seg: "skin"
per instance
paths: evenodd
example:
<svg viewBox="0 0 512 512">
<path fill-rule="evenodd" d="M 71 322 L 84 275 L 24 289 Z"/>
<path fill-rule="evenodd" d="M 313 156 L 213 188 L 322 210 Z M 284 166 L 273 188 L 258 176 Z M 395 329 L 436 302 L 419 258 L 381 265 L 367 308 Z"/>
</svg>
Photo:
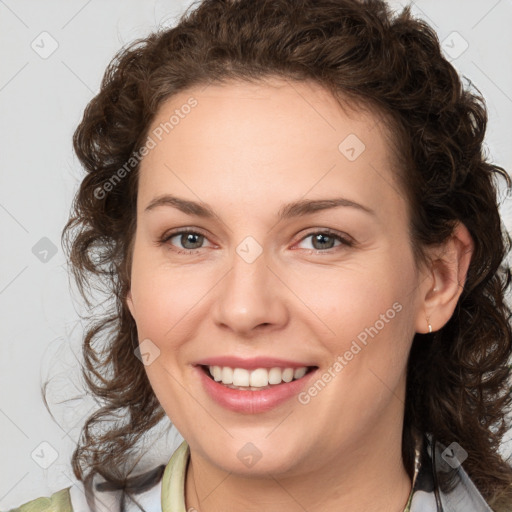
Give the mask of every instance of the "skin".
<svg viewBox="0 0 512 512">
<path fill-rule="evenodd" d="M 415 332 L 428 332 L 428 317 L 434 330 L 441 328 L 452 315 L 464 282 L 473 244 L 465 227 L 460 224 L 445 245 L 429 249 L 430 264 L 420 265 L 414 260 L 408 229 L 409 219 L 405 196 L 396 177 L 387 128 L 373 112 L 343 108 L 317 83 L 295 83 L 274 79 L 251 84 L 236 81 L 183 91 L 162 105 L 149 131 L 164 122 L 192 96 L 199 102 L 145 157 L 141 163 L 130 292 L 126 301 L 136 322 L 140 341 L 150 338 L 161 354 L 145 368 L 155 393 L 169 417 L 190 445 L 191 458 L 186 477 L 186 506 L 205 512 L 232 510 L 259 511 L 403 511 L 412 483 L 402 464 L 401 447 L 407 358 Z M 242 357 L 271 356 L 308 362 L 324 374 L 365 328 L 372 326 L 397 302 L 402 308 L 307 405 L 293 398 L 265 414 L 242 414 L 225 409 L 212 400 L 203 389 L 192 364 L 203 358 L 230 354 Z M 346 206 L 322 210 L 278 222 L 277 213 L 284 204 L 301 199 L 323 199 L 343 197 L 373 211 Z M 187 214 L 167 204 L 144 211 L 153 198 L 165 193 L 209 205 L 217 215 L 210 219 Z M 198 250 L 178 236 L 159 244 L 164 234 L 187 227 L 206 236 Z M 254 238 L 264 251 L 253 263 L 246 262 L 235 250 L 248 235 Z M 352 162 L 337 147 L 350 134 L 355 134 L 367 148 Z M 324 246 L 314 245 L 314 235 L 328 228 L 354 241 L 352 247 L 336 240 Z M 236 454 L 249 441 L 263 456 L 253 467 L 246 467 Z"/>
</svg>

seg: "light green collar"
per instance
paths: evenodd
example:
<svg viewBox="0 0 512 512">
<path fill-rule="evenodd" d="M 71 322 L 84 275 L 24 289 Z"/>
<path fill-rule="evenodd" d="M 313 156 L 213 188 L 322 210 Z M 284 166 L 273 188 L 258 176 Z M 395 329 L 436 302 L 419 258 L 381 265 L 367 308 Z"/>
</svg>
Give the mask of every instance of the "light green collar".
<svg viewBox="0 0 512 512">
<path fill-rule="evenodd" d="M 190 453 L 189 447 L 185 440 L 173 454 L 164 471 L 162 478 L 161 500 L 162 512 L 186 512 L 185 501 L 185 481 L 186 471 Z"/>
</svg>

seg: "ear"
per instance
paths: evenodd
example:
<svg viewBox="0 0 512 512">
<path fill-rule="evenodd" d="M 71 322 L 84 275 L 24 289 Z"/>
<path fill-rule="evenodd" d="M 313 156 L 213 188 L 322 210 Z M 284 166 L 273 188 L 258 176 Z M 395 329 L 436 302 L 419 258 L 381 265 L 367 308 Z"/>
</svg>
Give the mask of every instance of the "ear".
<svg viewBox="0 0 512 512">
<path fill-rule="evenodd" d="M 429 263 L 425 271 L 427 277 L 423 280 L 420 291 L 422 303 L 418 309 L 418 314 L 416 320 L 416 333 L 429 333 L 429 322 L 433 331 L 441 329 L 451 318 L 463 289 L 474 248 L 474 242 L 465 225 L 459 222 L 448 240 L 439 246 L 427 250 L 429 258 Z"/>
<path fill-rule="evenodd" d="M 133 301 L 132 297 L 131 290 L 127 293 L 126 299 L 126 303 L 133 318 L 135 319 L 134 312 L 134 308 Z"/>
</svg>

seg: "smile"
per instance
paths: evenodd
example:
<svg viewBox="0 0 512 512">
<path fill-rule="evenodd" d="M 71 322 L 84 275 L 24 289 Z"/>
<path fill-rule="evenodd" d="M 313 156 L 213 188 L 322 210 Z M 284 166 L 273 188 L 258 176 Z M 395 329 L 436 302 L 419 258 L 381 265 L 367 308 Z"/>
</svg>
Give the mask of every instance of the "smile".
<svg viewBox="0 0 512 512">
<path fill-rule="evenodd" d="M 288 368 L 273 367 L 271 368 L 259 368 L 251 370 L 243 368 L 234 368 L 227 366 L 208 366 L 208 370 L 212 378 L 216 381 L 232 389 L 256 390 L 267 389 L 272 386 L 290 382 L 302 378 L 308 371 L 308 367 Z"/>
<path fill-rule="evenodd" d="M 242 368 L 238 366 L 230 366 L 206 364 L 195 365 L 195 371 L 207 396 L 223 408 L 237 413 L 250 414 L 265 413 L 291 400 L 305 389 L 318 370 L 317 366 L 292 366 L 279 367 L 275 366 L 263 367 Z M 281 364 L 273 360 L 273 364 Z"/>
</svg>

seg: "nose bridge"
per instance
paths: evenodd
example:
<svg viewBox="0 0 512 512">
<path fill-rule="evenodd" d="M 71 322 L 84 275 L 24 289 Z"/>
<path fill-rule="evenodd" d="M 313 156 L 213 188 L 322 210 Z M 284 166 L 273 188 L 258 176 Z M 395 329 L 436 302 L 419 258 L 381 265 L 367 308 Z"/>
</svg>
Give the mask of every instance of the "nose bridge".
<svg viewBox="0 0 512 512">
<path fill-rule="evenodd" d="M 288 315 L 282 288 L 270 269 L 267 253 L 259 243 L 252 237 L 246 237 L 235 249 L 230 256 L 231 270 L 221 282 L 216 299 L 214 312 L 215 322 L 219 325 L 223 325 L 238 333 L 246 333 L 259 326 L 282 326 L 287 321 Z"/>
</svg>

